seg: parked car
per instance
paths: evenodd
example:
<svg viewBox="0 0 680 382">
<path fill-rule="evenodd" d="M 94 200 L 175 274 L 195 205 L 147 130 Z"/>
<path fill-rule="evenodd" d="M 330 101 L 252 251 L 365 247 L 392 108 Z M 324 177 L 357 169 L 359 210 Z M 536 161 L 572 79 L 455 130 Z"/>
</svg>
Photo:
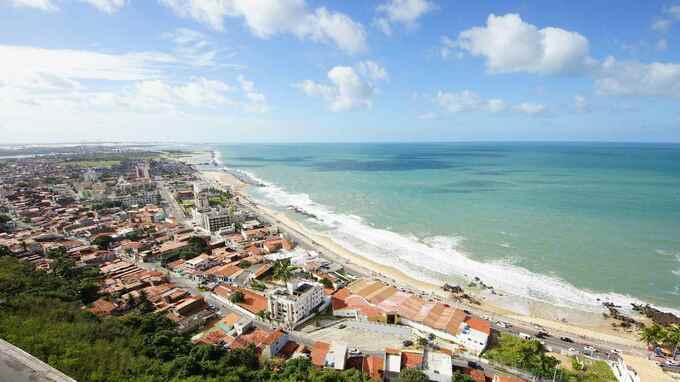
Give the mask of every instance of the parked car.
<svg viewBox="0 0 680 382">
<path fill-rule="evenodd" d="M 585 346 L 584 349 L 584 351 L 588 352 L 593 353 L 597 352 L 597 349 L 591 346 Z"/>
<path fill-rule="evenodd" d="M 409 340 L 404 340 L 402 343 L 404 347 L 409 347 L 413 345 L 413 341 Z"/>
<path fill-rule="evenodd" d="M 468 361 L 468 367 L 474 369 L 483 370 L 483 369 L 479 363 L 472 361 Z"/>
<path fill-rule="evenodd" d="M 550 334 L 544 331 L 539 331 L 536 335 L 537 338 L 546 338 L 551 336 Z"/>
<path fill-rule="evenodd" d="M 339 326 L 338 324 L 338 329 L 342 329 L 346 328 L 346 325 L 344 324 L 340 324 Z"/>
</svg>

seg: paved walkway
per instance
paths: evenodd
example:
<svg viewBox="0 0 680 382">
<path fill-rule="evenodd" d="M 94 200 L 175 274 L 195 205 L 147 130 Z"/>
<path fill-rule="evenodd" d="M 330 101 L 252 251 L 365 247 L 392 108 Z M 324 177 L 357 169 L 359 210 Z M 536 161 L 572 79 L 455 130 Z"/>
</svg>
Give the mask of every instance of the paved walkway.
<svg viewBox="0 0 680 382">
<path fill-rule="evenodd" d="M 76 381 L 22 350 L 7 342 L 0 339 L 0 382 L 76 382 Z"/>
</svg>

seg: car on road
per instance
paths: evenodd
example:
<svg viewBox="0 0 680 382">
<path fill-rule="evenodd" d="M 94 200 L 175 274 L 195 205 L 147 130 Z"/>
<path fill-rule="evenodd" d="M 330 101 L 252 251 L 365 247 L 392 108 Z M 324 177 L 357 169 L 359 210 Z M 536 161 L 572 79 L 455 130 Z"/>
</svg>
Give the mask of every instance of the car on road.
<svg viewBox="0 0 680 382">
<path fill-rule="evenodd" d="M 483 370 L 483 369 L 479 363 L 472 361 L 468 361 L 468 367 L 472 369 L 474 369 Z"/>
<path fill-rule="evenodd" d="M 570 343 L 574 343 L 574 342 L 571 338 L 567 337 L 560 337 L 560 340 L 564 342 Z"/>
<path fill-rule="evenodd" d="M 483 318 L 481 319 L 489 321 L 491 320 L 490 316 L 486 315 L 481 315 L 480 318 Z"/>
<path fill-rule="evenodd" d="M 404 340 L 402 343 L 404 347 L 409 347 L 413 345 L 413 341 L 409 340 Z"/>
<path fill-rule="evenodd" d="M 345 329 L 346 327 L 346 325 L 344 324 L 340 324 L 339 326 L 338 324 L 338 329 Z"/>
<path fill-rule="evenodd" d="M 586 352 L 594 353 L 598 351 L 597 349 L 591 346 L 586 346 L 582 349 Z"/>
<path fill-rule="evenodd" d="M 546 338 L 551 336 L 550 334 L 544 331 L 539 331 L 536 335 L 537 338 L 542 338 L 540 339 Z"/>
<path fill-rule="evenodd" d="M 505 322 L 501 321 L 497 321 L 496 324 L 498 326 L 502 328 L 506 328 L 506 329 L 511 327 L 511 325 Z"/>
<path fill-rule="evenodd" d="M 352 348 L 348 350 L 349 354 L 359 354 L 362 352 L 357 348 Z"/>
<path fill-rule="evenodd" d="M 526 333 L 521 332 L 517 334 L 519 337 L 525 340 L 531 340 L 533 337 L 530 335 Z"/>
</svg>

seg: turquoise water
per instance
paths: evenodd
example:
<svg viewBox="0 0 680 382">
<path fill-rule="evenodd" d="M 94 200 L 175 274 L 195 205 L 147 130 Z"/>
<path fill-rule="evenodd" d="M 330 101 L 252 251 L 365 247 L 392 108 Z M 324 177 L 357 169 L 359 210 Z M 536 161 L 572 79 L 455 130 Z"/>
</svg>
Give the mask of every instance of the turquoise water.
<svg viewBox="0 0 680 382">
<path fill-rule="evenodd" d="M 362 255 L 399 268 L 425 280 L 458 281 L 478 276 L 488 283 L 513 294 L 559 305 L 597 307 L 597 297 L 624 303 L 634 298 L 673 308 L 680 308 L 680 145 L 622 144 L 449 143 L 445 144 L 350 144 L 228 145 L 216 147 L 226 167 L 244 170 L 270 185 L 253 191 L 254 198 L 281 209 L 293 204 L 317 216 L 309 222 L 341 244 Z"/>
</svg>

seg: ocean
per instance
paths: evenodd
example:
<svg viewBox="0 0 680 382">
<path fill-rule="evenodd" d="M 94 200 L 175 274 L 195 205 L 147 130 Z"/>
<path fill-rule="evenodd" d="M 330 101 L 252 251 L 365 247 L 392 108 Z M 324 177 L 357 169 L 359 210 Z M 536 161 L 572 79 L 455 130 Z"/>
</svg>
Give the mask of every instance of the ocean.
<svg viewBox="0 0 680 382">
<path fill-rule="evenodd" d="M 248 190 L 252 198 L 268 206 L 286 212 L 332 238 L 336 242 L 359 255 L 396 268 L 424 281 L 457 283 L 465 286 L 476 277 L 506 295 L 521 297 L 521 301 L 541 301 L 551 305 L 598 312 L 604 299 L 627 307 L 629 302 L 646 302 L 675 309 L 680 308 L 680 145 L 662 144 L 526 143 L 434 143 L 430 144 L 262 144 L 215 145 L 224 167 L 246 173 L 266 185 Z M 292 205 L 310 214 L 305 216 L 289 209 Z"/>
</svg>

